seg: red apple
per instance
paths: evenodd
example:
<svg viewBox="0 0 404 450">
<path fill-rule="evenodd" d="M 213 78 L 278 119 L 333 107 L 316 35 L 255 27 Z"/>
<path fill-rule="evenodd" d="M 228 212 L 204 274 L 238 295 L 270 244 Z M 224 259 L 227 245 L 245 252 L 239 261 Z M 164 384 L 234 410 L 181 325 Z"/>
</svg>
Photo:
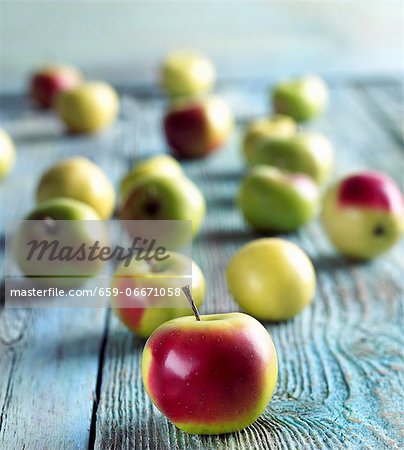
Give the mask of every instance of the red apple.
<svg viewBox="0 0 404 450">
<path fill-rule="evenodd" d="M 196 317 L 189 316 L 168 321 L 159 327 L 149 338 L 144 349 L 142 359 L 142 377 L 147 392 L 156 406 L 179 428 L 189 433 L 200 434 L 214 434 L 227 433 L 240 430 L 254 422 L 263 412 L 272 396 L 277 380 L 277 360 L 276 351 L 271 338 L 266 329 L 255 318 L 242 313 L 217 314 L 200 316 L 193 302 L 192 307 Z"/>
<path fill-rule="evenodd" d="M 183 158 L 196 158 L 203 157 L 217 150 L 227 141 L 231 133 L 233 121 L 232 115 L 228 106 L 224 101 L 213 96 L 202 99 L 184 100 L 175 102 L 164 118 L 164 128 L 167 141 L 173 152 L 177 156 Z"/>
<path fill-rule="evenodd" d="M 72 67 L 61 65 L 52 65 L 50 66 L 46 66 L 35 72 L 31 78 L 30 85 L 30 95 L 38 104 L 41 108 L 48 108 L 52 107 L 58 94 L 62 92 L 73 88 L 82 83 L 83 79 L 82 74 L 76 69 Z"/>
<path fill-rule="evenodd" d="M 388 250 L 399 240 L 404 228 L 404 204 L 402 195 L 397 185 L 387 176 L 381 173 L 368 171 L 351 175 L 332 185 L 325 196 L 322 214 L 322 220 L 326 231 L 331 241 L 340 252 L 350 257 L 364 259 L 371 258 Z"/>
</svg>

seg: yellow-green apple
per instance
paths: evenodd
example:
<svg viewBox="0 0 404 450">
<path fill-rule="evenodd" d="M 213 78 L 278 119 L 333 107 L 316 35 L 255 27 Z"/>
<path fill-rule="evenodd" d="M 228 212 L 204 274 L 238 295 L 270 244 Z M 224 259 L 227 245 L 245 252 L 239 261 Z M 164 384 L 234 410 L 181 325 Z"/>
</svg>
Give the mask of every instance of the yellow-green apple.
<svg viewBox="0 0 404 450">
<path fill-rule="evenodd" d="M 185 255 L 174 252 L 166 252 L 167 259 L 160 261 L 154 259 L 150 261 L 138 260 L 132 260 L 128 265 L 124 262 L 118 267 L 113 277 L 111 287 L 119 292 L 116 296 L 111 296 L 111 305 L 120 319 L 132 332 L 141 337 L 146 338 L 150 336 L 155 329 L 166 321 L 179 317 L 189 315 L 189 308 L 186 303 L 177 301 L 177 297 L 182 293 L 181 288 L 187 278 L 192 277 L 192 292 L 195 303 L 198 307 L 202 305 L 205 293 L 205 280 L 202 272 L 198 265 Z"/>
<path fill-rule="evenodd" d="M 294 174 L 283 172 L 275 168 L 267 166 L 256 166 L 249 171 L 241 183 L 238 196 L 238 203 L 245 219 L 251 226 L 260 231 L 274 231 L 287 232 L 295 230 L 309 221 L 314 215 L 318 209 L 319 195 L 317 186 L 311 178 L 304 174 Z"/>
<path fill-rule="evenodd" d="M 272 95 L 273 108 L 276 113 L 288 115 L 292 117 L 298 122 L 304 122 L 313 119 L 323 113 L 327 107 L 329 98 L 329 93 L 327 85 L 321 78 L 314 76 L 306 76 L 298 79 L 288 80 L 278 84 L 273 90 Z"/>
<path fill-rule="evenodd" d="M 272 396 L 276 385 L 278 369 L 276 351 L 271 338 L 266 329 L 254 318 L 242 313 L 215 314 L 198 316 L 197 308 L 193 305 L 195 316 L 183 317 L 169 321 L 160 326 L 149 338 L 144 348 L 142 358 L 142 377 L 145 388 L 155 406 L 173 423 L 183 431 L 194 434 L 218 434 L 234 432 L 242 429 L 253 423 L 265 409 Z"/>
<path fill-rule="evenodd" d="M 218 97 L 211 96 L 201 99 L 182 100 L 174 102 L 164 118 L 164 128 L 167 141 L 174 154 L 181 158 L 196 158 L 203 157 L 217 150 L 226 143 L 230 136 L 233 125 L 233 119 L 231 111 L 225 102 Z"/>
<path fill-rule="evenodd" d="M 74 133 L 90 133 L 99 131 L 105 128 L 115 120 L 119 110 L 119 99 L 115 90 L 109 84 L 102 82 L 86 82 L 72 89 L 63 92 L 58 95 L 56 99 L 56 108 L 59 116 L 69 130 Z"/>
<path fill-rule="evenodd" d="M 94 208 L 102 219 L 107 219 L 112 215 L 115 204 L 115 193 L 112 184 L 101 168 L 86 158 L 82 157 L 75 157 L 58 162 L 56 165 L 51 167 L 44 173 L 39 182 L 36 193 L 37 202 L 41 202 L 50 199 L 58 197 L 68 197 L 86 203 Z"/>
<path fill-rule="evenodd" d="M 312 177 L 317 183 L 322 184 L 329 178 L 333 167 L 334 155 L 333 147 L 327 138 L 320 134 L 307 132 L 301 132 L 288 137 L 275 137 L 265 140 L 256 150 L 250 159 L 250 165 L 257 165 L 265 164 L 277 167 L 291 172 L 304 173 Z"/>
<path fill-rule="evenodd" d="M 76 87 L 83 82 L 83 76 L 76 68 L 65 65 L 54 64 L 45 66 L 37 70 L 32 76 L 30 82 L 30 95 L 39 106 L 43 108 L 49 108 L 53 106 L 56 98 L 61 92 L 72 89 Z"/>
<path fill-rule="evenodd" d="M 371 171 L 364 171 L 347 176 L 330 187 L 325 196 L 321 215 L 324 228 L 331 241 L 340 252 L 349 257 L 360 259 L 367 259 L 372 258 L 388 250 L 398 241 L 404 230 L 404 209 L 403 196 L 395 182 L 383 173 Z"/>
<path fill-rule="evenodd" d="M 120 218 L 125 221 L 142 220 L 175 220 L 192 221 L 192 235 L 196 235 L 200 228 L 205 214 L 206 206 L 204 197 L 202 193 L 199 189 L 191 180 L 184 176 L 173 177 L 166 173 L 158 173 L 156 174 L 146 174 L 140 177 L 133 186 L 122 207 L 120 214 Z"/>
<path fill-rule="evenodd" d="M 8 133 L 4 130 L 0 128 L 0 180 L 6 177 L 14 167 L 16 157 L 16 153 L 14 144 L 11 138 Z"/>
<path fill-rule="evenodd" d="M 242 149 L 244 157 L 247 163 L 249 163 L 257 149 L 261 144 L 264 141 L 269 138 L 278 137 L 285 137 L 292 136 L 297 130 L 297 124 L 291 117 L 283 115 L 277 115 L 273 117 L 260 119 L 251 122 L 247 127 L 243 138 Z"/>
<path fill-rule="evenodd" d="M 310 260 L 303 250 L 293 243 L 283 239 L 273 238 L 263 238 L 252 241 L 241 248 L 231 259 L 227 267 L 226 273 L 228 288 L 238 305 L 246 312 L 261 320 L 278 321 L 290 319 L 304 309 L 312 300 L 315 292 L 316 278 L 314 268 Z"/>
<path fill-rule="evenodd" d="M 33 277 L 45 284 L 63 287 L 80 285 L 86 282 L 88 278 L 93 276 L 101 270 L 103 262 L 96 258 L 98 250 L 94 249 L 94 260 L 84 257 L 83 251 L 90 251 L 90 247 L 98 241 L 99 245 L 104 245 L 107 240 L 100 218 L 96 211 L 88 205 L 76 200 L 61 197 L 45 201 L 37 205 L 34 210 L 29 213 L 21 224 L 14 239 L 14 249 L 17 263 L 24 274 L 29 277 Z M 82 246 L 83 250 L 78 251 Z"/>
<path fill-rule="evenodd" d="M 174 158 L 169 155 L 164 154 L 153 157 L 137 162 L 129 172 L 121 181 L 120 186 L 120 191 L 122 199 L 124 202 L 132 187 L 142 175 L 148 174 L 165 173 L 173 177 L 180 176 L 184 174 L 181 166 Z"/>
<path fill-rule="evenodd" d="M 211 61 L 207 58 L 199 53 L 192 51 L 181 50 L 170 53 L 164 62 L 162 70 L 162 85 L 166 93 L 172 96 L 191 96 L 205 93 L 213 87 L 215 80 L 215 69 Z"/>
</svg>

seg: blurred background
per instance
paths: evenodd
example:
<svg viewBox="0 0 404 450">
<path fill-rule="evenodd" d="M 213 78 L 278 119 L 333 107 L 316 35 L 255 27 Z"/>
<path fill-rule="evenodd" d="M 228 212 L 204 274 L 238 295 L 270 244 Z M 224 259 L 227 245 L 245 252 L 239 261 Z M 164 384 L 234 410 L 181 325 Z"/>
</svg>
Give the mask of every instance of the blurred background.
<svg viewBox="0 0 404 450">
<path fill-rule="evenodd" d="M 25 90 L 26 78 L 33 68 L 47 61 L 66 62 L 80 67 L 90 79 L 99 77 L 118 84 L 148 84 L 157 81 L 159 62 L 169 50 L 180 48 L 195 48 L 204 52 L 213 59 L 218 69 L 219 79 L 237 79 L 251 77 L 275 78 L 295 73 L 316 72 L 329 78 L 347 76 L 377 77 L 387 73 L 398 73 L 404 68 L 404 9 L 403 2 L 227 2 L 173 2 L 105 1 L 2 1 L 0 5 L 0 47 L 1 88 L 4 93 Z"/>
</svg>

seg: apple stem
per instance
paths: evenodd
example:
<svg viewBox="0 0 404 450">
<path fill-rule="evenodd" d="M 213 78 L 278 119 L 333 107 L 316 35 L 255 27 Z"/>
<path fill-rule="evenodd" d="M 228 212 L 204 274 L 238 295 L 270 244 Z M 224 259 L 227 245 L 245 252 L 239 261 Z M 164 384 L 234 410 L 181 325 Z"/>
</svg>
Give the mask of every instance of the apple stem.
<svg viewBox="0 0 404 450">
<path fill-rule="evenodd" d="M 43 221 L 48 232 L 50 235 L 56 234 L 57 229 L 57 225 L 55 221 L 52 217 L 48 216 L 43 217 Z"/>
<path fill-rule="evenodd" d="M 198 321 L 202 320 L 200 318 L 199 312 L 196 306 L 189 286 L 187 285 L 183 287 L 182 288 L 182 289 L 192 309 L 194 314 L 197 321 Z"/>
</svg>

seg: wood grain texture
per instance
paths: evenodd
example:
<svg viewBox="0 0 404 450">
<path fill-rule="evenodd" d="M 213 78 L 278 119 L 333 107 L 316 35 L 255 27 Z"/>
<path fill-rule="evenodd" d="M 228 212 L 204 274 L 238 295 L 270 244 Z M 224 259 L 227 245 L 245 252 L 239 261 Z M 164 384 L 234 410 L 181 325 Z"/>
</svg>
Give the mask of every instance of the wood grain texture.
<svg viewBox="0 0 404 450">
<path fill-rule="evenodd" d="M 403 411 L 403 293 L 401 279 L 403 268 L 403 243 L 388 255 L 368 264 L 350 264 L 335 253 L 323 235 L 320 224 L 316 221 L 303 230 L 287 237 L 307 250 L 316 267 L 318 276 L 318 288 L 314 304 L 297 317 L 285 323 L 267 325 L 278 350 L 280 371 L 278 383 L 274 398 L 261 418 L 249 428 L 238 433 L 216 437 L 187 435 L 177 430 L 152 405 L 143 389 L 139 369 L 142 341 L 128 334 L 116 318 L 112 317 L 107 341 L 100 400 L 97 416 L 95 449 L 314 449 L 362 448 L 383 449 L 400 448 L 403 443 L 402 415 Z M 265 113 L 265 87 L 251 84 L 247 90 L 224 88 L 223 94 L 235 109 L 239 126 L 233 140 L 224 151 L 204 161 L 185 163 L 185 170 L 201 188 L 207 197 L 208 213 L 202 232 L 194 246 L 194 257 L 204 270 L 209 286 L 204 312 L 223 312 L 237 309 L 227 291 L 223 274 L 227 261 L 241 245 L 257 236 L 245 226 L 234 204 L 235 193 L 244 169 L 239 152 L 240 127 L 248 118 Z M 382 122 L 374 107 L 370 108 L 360 88 L 340 86 L 333 89 L 332 106 L 327 115 L 312 127 L 329 135 L 336 147 L 337 161 L 336 176 L 357 169 L 370 168 L 386 171 L 399 181 L 404 167 L 402 150 L 390 130 L 397 125 L 387 115 Z M 150 101 L 141 139 L 145 153 L 166 151 L 162 137 L 153 132 L 159 125 L 161 117 L 161 101 Z"/>
<path fill-rule="evenodd" d="M 40 311 L 2 310 L 0 317 L 0 449 L 78 448 L 151 450 L 308 449 L 398 449 L 404 446 L 404 431 L 402 426 L 404 373 L 403 348 L 404 311 L 402 282 L 404 244 L 400 244 L 390 254 L 367 264 L 351 264 L 335 253 L 324 236 L 317 220 L 302 230 L 286 237 L 302 246 L 312 259 L 317 269 L 318 287 L 314 303 L 296 318 L 284 323 L 267 325 L 278 350 L 279 378 L 274 398 L 261 418 L 249 428 L 235 434 L 219 436 L 190 436 L 176 429 L 152 405 L 143 388 L 139 367 L 143 341 L 130 334 L 111 312 L 101 310 L 50 310 Z M 20 217 L 32 207 L 35 182 L 43 169 L 64 155 L 85 154 L 101 165 L 115 183 L 135 159 L 164 151 L 166 146 L 159 130 L 165 102 L 154 92 L 149 96 L 127 88 L 122 90 L 123 108 L 118 125 L 99 137 L 66 137 L 52 114 L 35 112 L 18 97 L 8 96 L 0 113 L 1 124 L 12 133 L 18 145 L 19 157 L 15 172 L 0 188 L 1 221 Z M 242 244 L 258 236 L 246 227 L 235 205 L 235 192 L 245 169 L 238 150 L 242 128 L 249 119 L 267 113 L 267 86 L 259 81 L 222 84 L 219 91 L 235 110 L 238 128 L 226 149 L 206 160 L 184 163 L 184 169 L 207 196 L 208 212 L 201 234 L 195 242 L 192 254 L 207 276 L 208 292 L 203 312 L 225 312 L 237 309 L 228 293 L 223 274 L 228 260 Z M 358 169 L 371 168 L 383 170 L 399 181 L 404 170 L 403 149 L 397 137 L 400 125 L 397 115 L 402 110 L 396 84 L 389 82 L 389 86 L 354 83 L 349 85 L 335 83 L 330 111 L 311 127 L 329 135 L 335 145 L 337 160 L 336 176 Z"/>
<path fill-rule="evenodd" d="M 100 349 L 105 328 L 107 311 L 100 309 L 52 309 L 35 310 L 7 309 L 0 311 L 0 448 L 7 450 L 16 449 L 82 449 L 88 446 L 99 364 Z M 121 121 L 114 129 L 105 133 L 102 138 L 78 137 L 67 136 L 53 114 L 34 110 L 21 96 L 13 98 L 7 98 L 1 109 L 0 122 L 12 135 L 16 143 L 18 154 L 16 166 L 11 176 L 5 180 L 0 189 L 1 219 L 1 234 L 8 220 L 22 218 L 33 207 L 35 187 L 41 173 L 56 160 L 78 154 L 86 155 L 104 168 L 115 183 L 128 165 L 123 158 L 116 157 L 125 128 L 125 120 Z M 0 263 L 3 268 L 3 254 Z"/>
</svg>

